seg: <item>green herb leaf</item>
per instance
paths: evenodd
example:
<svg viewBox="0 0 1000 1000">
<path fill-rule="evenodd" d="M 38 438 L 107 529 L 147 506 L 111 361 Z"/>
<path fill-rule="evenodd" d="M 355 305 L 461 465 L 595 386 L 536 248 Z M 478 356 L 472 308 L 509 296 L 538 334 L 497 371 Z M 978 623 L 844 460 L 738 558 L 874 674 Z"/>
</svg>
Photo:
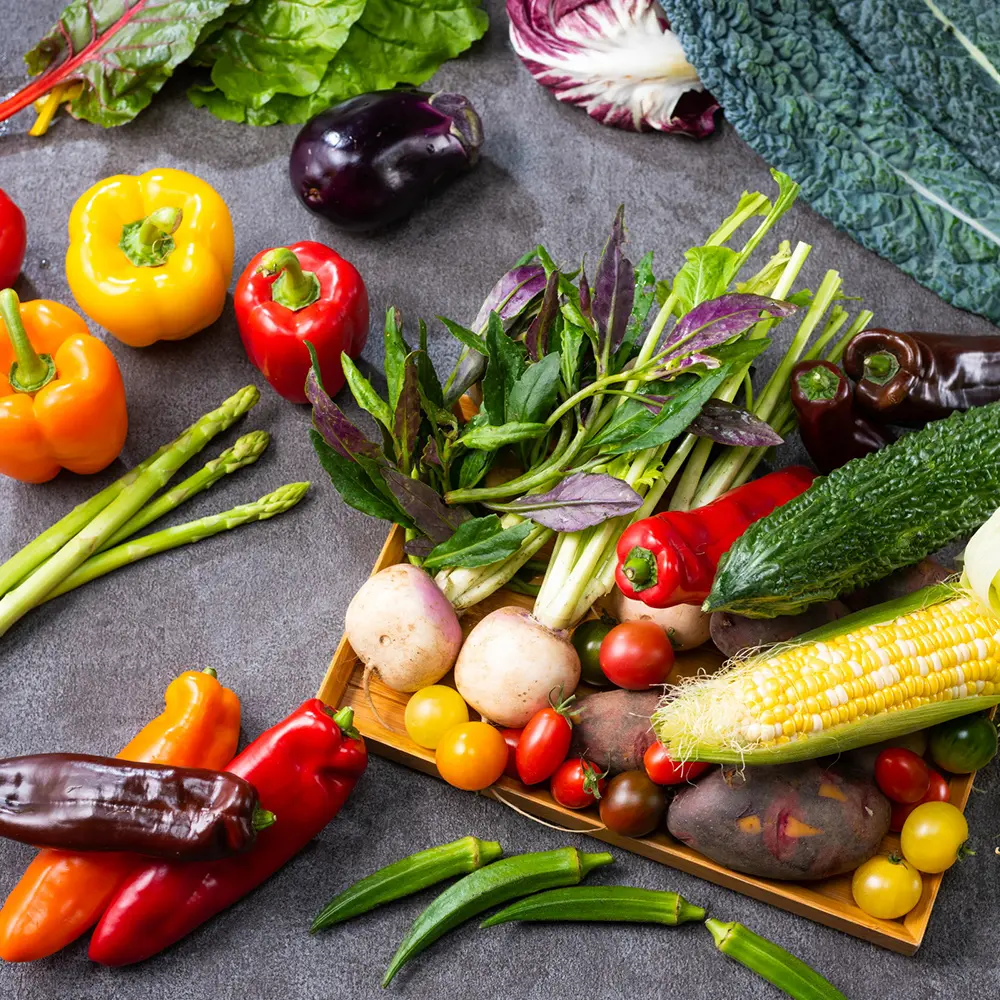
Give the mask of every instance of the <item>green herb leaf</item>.
<svg viewBox="0 0 1000 1000">
<path fill-rule="evenodd" d="M 463 458 L 459 471 L 458 482 L 459 488 L 468 489 L 476 486 L 492 465 L 495 452 L 482 450 L 472 450 Z"/>
<path fill-rule="evenodd" d="M 486 341 L 489 359 L 486 372 L 482 380 L 483 406 L 491 424 L 498 425 L 505 423 L 509 395 L 527 365 L 524 349 L 509 338 L 498 315 L 492 311 L 487 324 Z"/>
<path fill-rule="evenodd" d="M 351 27 L 364 11 L 366 0 L 253 0 L 249 7 L 201 46 L 195 55 L 195 62 L 212 66 L 211 79 L 227 100 L 240 101 L 252 108 L 261 108 L 278 92 L 303 97 L 316 93 L 333 58 L 347 40 Z"/>
<path fill-rule="evenodd" d="M 698 246 L 685 251 L 686 264 L 682 266 L 674 280 L 672 291 L 676 298 L 675 313 L 680 318 L 703 302 L 717 298 L 726 292 L 738 266 L 738 254 L 729 247 L 721 246 Z"/>
<path fill-rule="evenodd" d="M 539 361 L 529 366 L 512 387 L 506 409 L 506 415 L 510 422 L 530 423 L 537 422 L 548 416 L 558 396 L 561 382 L 561 356 L 551 352 Z"/>
<path fill-rule="evenodd" d="M 393 413 L 387 403 L 382 399 L 346 352 L 342 352 L 341 356 L 342 366 L 348 386 L 357 403 L 372 416 L 385 428 L 389 430 L 393 429 Z"/>
<path fill-rule="evenodd" d="M 56 25 L 25 57 L 30 73 L 44 75 L 0 105 L 0 118 L 8 117 L 63 82 L 82 80 L 83 92 L 69 104 L 74 116 L 102 126 L 124 125 L 146 107 L 177 66 L 189 58 L 206 30 L 231 8 L 243 6 L 244 0 L 73 0 L 63 11 Z"/>
<path fill-rule="evenodd" d="M 649 251 L 641 259 L 636 267 L 634 299 L 632 309 L 621 345 L 616 353 L 612 371 L 617 373 L 631 356 L 635 345 L 644 330 L 656 291 L 656 281 L 653 271 L 653 252 Z"/>
<path fill-rule="evenodd" d="M 400 523 L 412 528 L 412 523 L 395 501 L 388 499 L 372 482 L 367 472 L 359 463 L 343 457 L 326 444 L 319 432 L 311 427 L 309 434 L 314 449 L 321 464 L 345 503 L 362 513 L 394 523 Z"/>
<path fill-rule="evenodd" d="M 384 332 L 384 363 L 387 382 L 390 407 L 395 413 L 404 381 L 406 363 L 410 350 L 402 335 L 402 318 L 398 309 L 391 307 L 387 310 Z"/>
<path fill-rule="evenodd" d="M 471 349 L 483 355 L 488 355 L 488 350 L 483 338 L 471 330 L 443 316 L 438 316 L 438 318 L 453 337 Z"/>
<path fill-rule="evenodd" d="M 472 568 L 492 564 L 513 554 L 534 527 L 529 520 L 503 530 L 499 517 L 495 513 L 487 516 L 467 521 L 459 527 L 451 538 L 435 547 L 424 561 L 424 568 L 429 572 L 435 572 L 443 568 L 459 567 Z"/>
<path fill-rule="evenodd" d="M 459 439 L 459 443 L 476 450 L 494 450 L 504 446 L 541 437 L 549 430 L 545 423 L 531 422 L 509 422 L 499 425 L 486 425 L 467 430 Z"/>
<path fill-rule="evenodd" d="M 562 378 L 567 391 L 571 393 L 576 391 L 578 381 L 577 376 L 579 368 L 581 348 L 585 338 L 584 331 L 578 326 L 565 320 L 560 337 L 560 354 Z"/>
<path fill-rule="evenodd" d="M 417 357 L 417 368 L 421 393 L 437 407 L 443 407 L 444 401 L 442 386 L 436 371 L 428 349 L 428 332 L 426 323 L 421 319 L 419 323 L 419 353 Z"/>
<path fill-rule="evenodd" d="M 420 352 L 412 352 L 405 358 L 403 374 L 403 385 L 396 404 L 393 430 L 397 462 L 404 473 L 409 471 L 418 452 L 417 442 L 421 421 L 421 409 L 416 358 Z"/>
</svg>

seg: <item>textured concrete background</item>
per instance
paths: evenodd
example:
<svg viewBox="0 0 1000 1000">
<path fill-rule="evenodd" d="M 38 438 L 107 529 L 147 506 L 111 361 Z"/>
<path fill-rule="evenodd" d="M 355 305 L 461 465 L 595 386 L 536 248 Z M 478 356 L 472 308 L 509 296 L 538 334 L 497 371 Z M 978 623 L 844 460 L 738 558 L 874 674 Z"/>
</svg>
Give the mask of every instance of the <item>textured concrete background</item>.
<svg viewBox="0 0 1000 1000">
<path fill-rule="evenodd" d="M 311 477 L 314 491 L 296 512 L 118 572 L 31 615 L 0 641 L 0 755 L 61 750 L 114 753 L 159 708 L 163 688 L 183 667 L 212 664 L 244 700 L 244 739 L 250 739 L 314 692 L 338 640 L 348 599 L 370 570 L 386 528 L 344 507 L 314 460 L 307 438 L 308 411 L 278 399 L 246 362 L 229 308 L 218 325 L 185 342 L 135 351 L 111 341 L 128 386 L 131 428 L 121 463 L 90 481 L 65 475 L 42 487 L 0 482 L 0 559 L 244 383 L 259 383 L 263 399 L 240 429 L 267 428 L 275 439 L 263 460 L 183 508 L 180 521 L 255 498 L 283 482 Z M 71 301 L 62 273 L 68 211 L 84 188 L 109 174 L 169 165 L 193 171 L 215 185 L 229 203 L 235 221 L 237 274 L 258 249 L 304 238 L 330 242 L 361 269 L 370 290 L 374 317 L 395 303 L 411 323 L 441 313 L 469 322 L 496 276 L 538 240 L 563 260 L 598 251 L 616 205 L 626 203 L 634 253 L 655 249 L 661 273 L 676 268 L 680 251 L 708 233 L 747 187 L 769 191 L 768 169 L 727 127 L 703 144 L 655 135 L 634 136 L 599 127 L 578 111 L 559 105 L 529 78 L 509 49 L 501 4 L 493 2 L 491 34 L 472 54 L 444 68 L 435 83 L 467 94 L 482 113 L 487 136 L 485 158 L 475 172 L 390 234 L 346 237 L 305 212 L 290 192 L 285 171 L 293 128 L 258 129 L 223 123 L 189 106 L 175 83 L 131 126 L 109 130 L 63 120 L 42 141 L 26 137 L 27 114 L 0 135 L 0 183 L 27 213 L 31 241 L 20 294 Z M 316 843 L 253 895 L 163 955 L 135 968 L 113 971 L 88 964 L 83 942 L 40 964 L 0 967 L 0 998 L 84 1000 L 380 997 L 379 978 L 397 943 L 428 897 L 411 899 L 316 939 L 305 933 L 310 918 L 333 893 L 369 871 L 409 852 L 468 833 L 500 840 L 510 853 L 591 842 L 545 829 L 497 805 L 376 758 L 350 803 Z M 593 880 L 677 889 L 721 918 L 741 920 L 789 948 L 827 974 L 853 1000 L 916 1000 L 1000 994 L 996 954 L 1000 881 L 999 779 L 995 767 L 972 798 L 968 814 L 979 854 L 948 874 L 923 948 L 914 959 L 898 956 L 621 851 Z M 717 954 L 703 929 L 565 926 L 458 930 L 401 973 L 391 989 L 406 997 L 693 997 L 715 1000 L 777 996 L 772 987 Z M 950 309 L 884 262 L 860 249 L 803 205 L 787 216 L 780 233 L 815 245 L 810 280 L 824 267 L 837 267 L 885 325 L 987 332 L 988 325 Z M 21 55 L 55 19 L 63 0 L 1 1 L 0 93 L 22 82 Z M 0 895 L 11 890 L 32 852 L 19 844 L 1 843 Z M 438 324 L 431 335 L 442 363 L 455 352 Z M 380 364 L 375 337 L 365 359 Z"/>
</svg>

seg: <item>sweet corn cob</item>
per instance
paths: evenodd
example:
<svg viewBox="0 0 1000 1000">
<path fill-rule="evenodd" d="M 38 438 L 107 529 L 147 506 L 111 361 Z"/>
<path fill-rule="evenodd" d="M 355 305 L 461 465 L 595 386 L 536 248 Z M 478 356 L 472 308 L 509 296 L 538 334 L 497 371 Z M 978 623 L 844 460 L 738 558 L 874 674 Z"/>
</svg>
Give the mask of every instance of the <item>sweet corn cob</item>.
<svg viewBox="0 0 1000 1000">
<path fill-rule="evenodd" d="M 674 758 L 721 762 L 776 763 L 815 758 L 875 742 L 1000 703 L 1000 621 L 974 600 L 948 589 L 948 599 L 882 620 L 867 611 L 837 623 L 841 630 L 825 628 L 821 636 L 738 662 L 718 675 L 685 684 L 659 707 L 653 718 L 654 730 Z"/>
</svg>

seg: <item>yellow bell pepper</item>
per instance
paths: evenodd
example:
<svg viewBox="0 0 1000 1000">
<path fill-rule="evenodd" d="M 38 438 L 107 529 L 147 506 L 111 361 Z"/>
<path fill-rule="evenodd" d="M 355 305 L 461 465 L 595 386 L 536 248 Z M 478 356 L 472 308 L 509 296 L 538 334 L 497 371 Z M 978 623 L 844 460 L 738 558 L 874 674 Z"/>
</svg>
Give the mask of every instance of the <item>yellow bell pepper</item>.
<svg viewBox="0 0 1000 1000">
<path fill-rule="evenodd" d="M 161 340 L 181 340 L 211 325 L 221 315 L 233 269 L 234 241 L 232 221 L 226 203 L 210 185 L 190 173 L 174 169 L 157 169 L 138 176 L 114 175 L 94 185 L 79 198 L 70 215 L 66 275 L 71 291 L 83 312 L 125 344 L 140 348 Z"/>
</svg>

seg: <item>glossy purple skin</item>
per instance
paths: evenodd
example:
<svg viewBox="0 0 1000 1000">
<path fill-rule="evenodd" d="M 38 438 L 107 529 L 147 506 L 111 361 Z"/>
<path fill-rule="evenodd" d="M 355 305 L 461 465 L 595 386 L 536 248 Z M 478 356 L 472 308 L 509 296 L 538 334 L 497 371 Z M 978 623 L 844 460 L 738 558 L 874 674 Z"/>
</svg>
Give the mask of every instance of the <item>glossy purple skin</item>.
<svg viewBox="0 0 1000 1000">
<path fill-rule="evenodd" d="M 353 98 L 317 115 L 303 127 L 294 143 L 290 158 L 290 176 L 293 188 L 306 207 L 344 229 L 361 232 L 375 230 L 401 220 L 439 188 L 475 164 L 482 139 L 481 119 L 462 95 L 405 91 L 380 91 Z"/>
</svg>

